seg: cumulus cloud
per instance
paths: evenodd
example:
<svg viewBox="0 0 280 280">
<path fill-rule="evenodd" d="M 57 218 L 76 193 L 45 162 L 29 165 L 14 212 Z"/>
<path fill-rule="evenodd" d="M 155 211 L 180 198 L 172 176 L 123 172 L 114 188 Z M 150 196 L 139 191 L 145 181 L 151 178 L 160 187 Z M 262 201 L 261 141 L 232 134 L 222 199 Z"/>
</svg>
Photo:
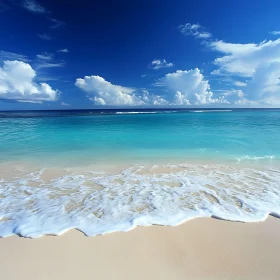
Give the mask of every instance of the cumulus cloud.
<svg viewBox="0 0 280 280">
<path fill-rule="evenodd" d="M 77 79 L 75 85 L 84 91 L 88 93 L 88 98 L 92 101 L 97 105 L 129 106 L 154 105 L 168 105 L 168 102 L 158 95 L 151 94 L 146 90 L 137 90 L 134 88 L 124 87 L 119 85 L 115 85 L 107 81 L 103 78 L 99 76 L 84 76 L 86 77 Z"/>
<path fill-rule="evenodd" d="M 145 103 L 134 94 L 135 90 L 134 88 L 125 87 L 117 85 L 114 85 L 103 78 L 99 76 L 86 76 L 83 78 L 77 78 L 75 85 L 89 94 L 89 98 L 97 105 L 141 105 Z"/>
<path fill-rule="evenodd" d="M 198 24 L 185 23 L 187 24 L 181 25 L 178 27 L 181 33 L 187 36 L 192 36 L 199 39 L 207 39 L 212 37 L 212 34 L 208 32 L 206 32 L 204 27 L 197 23 Z"/>
<path fill-rule="evenodd" d="M 219 55 L 213 62 L 216 69 L 211 73 L 217 76 L 224 76 L 220 80 L 220 84 L 225 86 L 224 90 L 211 91 L 209 82 L 204 76 L 198 68 L 190 70 L 178 70 L 172 73 L 168 73 L 154 84 L 159 90 L 160 94 L 151 94 L 145 91 L 114 85 L 98 76 L 87 76 L 82 79 L 76 79 L 76 86 L 89 93 L 89 97 L 97 104 L 104 105 L 161 105 L 180 106 L 193 105 L 210 106 L 214 104 L 220 104 L 242 106 L 280 106 L 280 38 L 275 40 L 265 41 L 258 43 L 252 43 L 242 44 L 225 42 L 221 40 L 214 40 L 211 34 L 207 32 L 200 24 L 192 24 L 188 23 L 179 27 L 180 31 L 186 35 L 190 35 L 196 38 L 200 38 L 206 47 Z M 169 64 L 166 60 L 154 60 L 148 67 L 158 69 L 165 67 Z"/>
<path fill-rule="evenodd" d="M 251 102 L 247 100 L 243 91 L 239 89 L 232 89 L 228 90 L 220 90 L 218 91 L 222 92 L 222 97 L 221 97 L 225 104 L 232 105 L 253 105 L 253 102 Z"/>
<path fill-rule="evenodd" d="M 25 0 L 22 5 L 23 5 L 24 8 L 31 12 L 38 13 L 45 13 L 48 11 L 45 8 L 35 1 L 33 0 Z"/>
<path fill-rule="evenodd" d="M 163 98 L 162 96 L 154 94 L 151 94 L 148 90 L 142 89 L 139 93 L 138 98 L 140 98 L 143 104 L 146 105 L 163 106 L 167 106 L 169 105 L 168 101 Z"/>
<path fill-rule="evenodd" d="M 220 54 L 213 62 L 216 67 L 211 74 L 223 77 L 219 80 L 221 84 L 230 81 L 235 88 L 224 90 L 222 95 L 219 100 L 228 104 L 249 105 L 257 106 L 264 105 L 280 105 L 279 81 L 280 45 L 280 38 L 275 40 L 265 41 L 258 43 L 245 43 L 245 44 L 225 42 L 222 40 L 214 40 L 210 33 L 203 34 L 204 30 L 200 24 L 191 24 L 189 23 L 179 26 L 180 31 L 186 35 L 190 35 L 203 40 L 204 46 Z M 178 93 L 176 97 L 179 100 L 190 100 Z M 280 31 L 272 31 L 271 34 L 275 35 L 279 35 Z M 229 85 L 225 84 L 225 88 Z M 246 82 L 243 81 L 246 77 Z M 179 89 L 178 92 L 182 93 Z"/>
<path fill-rule="evenodd" d="M 219 67 L 211 73 L 215 75 L 244 77 L 248 78 L 246 83 L 238 81 L 234 83 L 237 87 L 242 87 L 242 98 L 234 101 L 234 104 L 266 105 L 280 105 L 280 39 L 276 40 L 264 41 L 258 44 L 253 43 L 249 44 L 237 44 L 220 41 L 211 42 L 209 45 L 210 48 L 223 54 L 224 55 L 215 59 L 214 64 Z"/>
<path fill-rule="evenodd" d="M 256 68 L 261 64 L 267 62 L 280 62 L 280 39 L 273 41 L 265 41 L 258 44 L 240 44 L 228 43 L 221 41 L 210 42 L 209 46 L 211 49 L 224 54 L 224 55 L 215 59 L 214 64 L 220 68 L 212 72 L 212 74 L 219 75 L 234 75 L 246 77 L 252 77 Z"/>
<path fill-rule="evenodd" d="M 165 86 L 169 90 L 169 94 L 166 98 L 170 104 L 177 105 L 198 105 L 214 103 L 223 103 L 222 99 L 213 99 L 213 93 L 211 92 L 209 82 L 205 80 L 203 75 L 198 68 L 194 68 L 196 69 L 181 71 L 183 70 L 177 70 L 176 72 L 167 74 L 156 83 L 157 86 Z"/>
<path fill-rule="evenodd" d="M 193 70 L 183 71 L 179 70 L 173 73 L 167 74 L 156 83 L 157 88 L 162 87 L 164 88 L 164 94 L 152 94 L 145 90 L 138 90 L 134 88 L 124 87 L 119 85 L 115 85 L 107 81 L 103 78 L 99 76 L 87 76 L 77 79 L 75 85 L 87 93 L 89 99 L 93 101 L 96 105 L 114 105 L 118 106 L 122 105 L 129 106 L 150 105 L 157 106 L 163 106 L 204 105 L 214 103 L 227 103 L 223 98 L 213 98 L 213 94 L 210 89 L 210 86 L 207 80 L 206 81 L 198 68 Z"/>
<path fill-rule="evenodd" d="M 20 61 L 15 60 L 13 61 L 4 61 L 3 67 L 0 67 L 0 99 L 5 100 L 11 100 L 19 102 L 33 102 L 40 103 L 44 101 L 56 101 L 59 91 L 51 88 L 51 86 L 46 83 L 36 83 L 34 80 L 36 76 L 35 70 L 27 63 Z"/>
<path fill-rule="evenodd" d="M 247 99 L 256 102 L 260 104 L 269 105 L 280 105 L 280 62 L 274 61 L 276 62 L 266 62 L 258 66 L 255 71 L 252 78 L 248 83 L 248 85 L 243 89 Z"/>
<path fill-rule="evenodd" d="M 174 63 L 168 63 L 165 59 L 159 60 L 161 59 L 155 59 L 147 66 L 150 68 L 156 70 L 158 70 L 162 68 L 167 68 L 175 66 L 172 64 Z"/>
</svg>

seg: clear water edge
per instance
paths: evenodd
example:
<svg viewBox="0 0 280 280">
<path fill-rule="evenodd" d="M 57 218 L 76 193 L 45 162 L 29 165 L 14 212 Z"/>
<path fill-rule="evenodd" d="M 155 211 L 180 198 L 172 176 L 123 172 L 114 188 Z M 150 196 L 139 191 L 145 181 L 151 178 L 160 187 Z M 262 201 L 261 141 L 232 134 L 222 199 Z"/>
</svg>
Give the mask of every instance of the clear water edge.
<svg viewBox="0 0 280 280">
<path fill-rule="evenodd" d="M 161 114 L 159 120 L 155 120 L 159 114 L 122 114 L 107 116 L 104 124 L 104 116 L 75 116 L 69 121 L 69 116 L 42 118 L 19 118 L 0 119 L 0 125 L 2 129 L 0 163 L 0 236 L 7 236 L 15 234 L 28 237 L 38 237 L 44 234 L 61 234 L 70 229 L 77 228 L 89 236 L 117 231 L 127 231 L 139 225 L 161 224 L 166 225 L 176 225 L 196 217 L 216 217 L 229 220 L 248 222 L 264 221 L 270 213 L 278 217 L 280 213 L 280 166 L 279 162 L 280 146 L 279 125 L 280 111 L 265 112 L 261 111 L 250 112 L 211 112 L 211 117 L 194 117 L 195 113 Z M 134 193 L 132 201 L 124 199 L 131 197 L 128 190 Z M 158 127 L 150 125 L 151 121 L 159 122 Z M 173 141 L 177 135 L 180 142 Z M 94 144 L 101 140 L 105 141 L 101 144 Z M 84 145 L 77 144 L 78 138 Z M 84 203 L 74 203 L 73 199 Z M 146 170 L 143 174 L 139 170 Z"/>
</svg>

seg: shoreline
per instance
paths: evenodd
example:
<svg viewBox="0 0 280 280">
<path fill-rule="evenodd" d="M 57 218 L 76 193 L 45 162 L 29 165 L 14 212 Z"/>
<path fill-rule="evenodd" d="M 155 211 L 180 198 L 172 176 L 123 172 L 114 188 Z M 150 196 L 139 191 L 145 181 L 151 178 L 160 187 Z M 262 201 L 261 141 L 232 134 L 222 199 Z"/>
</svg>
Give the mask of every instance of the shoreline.
<svg viewBox="0 0 280 280">
<path fill-rule="evenodd" d="M 175 227 L 160 226 L 140 227 L 128 232 L 120 232 L 92 237 L 85 237 L 80 231 L 72 230 L 60 236 L 47 236 L 36 239 L 23 238 L 15 236 L 0 239 L 0 253 L 1 275 L 4 280 L 21 279 L 27 280 L 62 279 L 190 279 L 255 279 L 268 279 L 275 280 L 280 278 L 280 268 L 278 262 L 280 255 L 280 221 L 276 218 L 269 216 L 265 222 L 253 223 L 244 223 L 232 222 L 208 218 L 195 219 Z"/>
<path fill-rule="evenodd" d="M 88 171 L 82 167 L 70 170 L 54 168 L 37 171 L 30 173 L 20 169 L 18 174 L 10 177 L 14 170 L 9 168 L 0 170 L 1 185 L 0 194 L 0 236 L 5 237 L 15 234 L 23 236 L 36 238 L 46 234 L 61 234 L 75 227 L 90 236 L 112 232 L 127 231 L 139 226 L 149 226 L 155 224 L 170 226 L 174 226 L 195 218 L 204 217 L 217 217 L 224 220 L 248 222 L 257 222 L 265 220 L 269 214 L 280 216 L 279 200 L 280 194 L 279 186 L 280 178 L 280 168 L 243 168 L 239 166 L 182 164 L 178 165 L 135 166 L 121 171 L 103 172 L 94 171 L 91 165 Z"/>
<path fill-rule="evenodd" d="M 143 279 L 155 279 L 230 280 L 242 279 L 263 280 L 273 280 L 280 279 L 280 269 L 278 263 L 280 255 L 280 220 L 271 212 L 263 222 L 236 222 L 214 217 L 198 217 L 185 221 L 175 226 L 146 225 L 136 226 L 128 231 L 118 231 L 106 234 L 86 237 L 80 230 L 70 229 L 58 236 L 50 234 L 42 237 L 32 238 L 20 237 L 16 235 L 0 238 L 0 265 L 2 278 L 6 280 L 21 279 L 25 280 L 92 279 L 114 279 L 118 280 Z M 31 165 L 19 166 L 18 179 L 10 177 L 15 175 L 12 167 L 15 163 L 0 165 L 0 178 L 14 181 L 20 185 L 14 185 L 14 193 L 27 191 L 27 194 L 10 205 L 15 209 L 12 218 L 18 215 L 17 207 L 22 210 L 21 204 L 27 206 L 26 211 L 36 220 L 38 206 L 27 203 L 34 198 L 43 199 L 46 191 L 53 197 L 38 213 L 38 229 L 42 229 L 52 217 L 51 213 L 42 218 L 39 213 L 47 212 L 52 207 L 50 203 L 57 201 L 54 205 L 58 210 L 68 204 L 72 199 L 77 202 L 81 199 L 80 194 L 83 189 L 89 191 L 84 193 L 88 198 L 100 194 L 106 190 L 114 192 L 119 190 L 114 199 L 121 197 L 129 190 L 126 186 L 123 190 L 119 180 L 126 180 L 132 191 L 137 190 L 136 186 L 146 178 L 147 182 L 163 182 L 164 186 L 158 185 L 157 199 L 162 192 L 179 194 L 182 189 L 178 184 L 187 178 L 186 183 L 195 176 L 208 178 L 209 174 L 218 171 L 217 178 L 221 179 L 222 171 L 227 179 L 227 172 L 241 176 L 241 169 L 263 169 L 258 165 L 244 165 L 243 163 L 226 166 L 216 162 L 181 163 L 186 166 L 188 171 L 179 167 L 179 162 L 172 170 L 165 164 L 152 168 L 152 164 L 128 174 L 121 173 L 127 166 L 120 165 L 96 164 L 71 168 L 46 168 L 39 177 L 35 174 L 41 166 Z M 204 184 L 198 193 L 198 185 L 188 193 L 192 185 L 185 184 L 189 202 L 194 197 L 193 205 L 198 205 L 198 197 L 201 204 L 201 209 L 204 209 L 205 201 L 209 202 L 208 207 L 221 207 L 220 203 L 228 198 L 223 191 L 223 185 L 212 183 L 200 181 Z M 252 182 L 252 194 L 262 196 L 268 185 L 262 183 L 263 179 L 261 173 L 257 176 L 262 180 L 258 183 L 262 190 L 256 187 L 256 183 Z M 103 181 L 89 172 L 104 168 L 108 172 Z M 241 184 L 244 180 L 237 177 L 236 181 L 231 182 L 234 197 L 238 186 L 237 182 Z M 136 212 L 136 218 L 149 213 L 146 207 Z M 73 219 L 75 206 L 69 205 L 69 219 Z M 245 184 L 240 190 L 239 196 L 242 202 L 243 190 L 250 191 Z M 33 174 L 34 178 L 21 182 L 25 174 Z M 90 214 L 95 211 L 93 202 L 89 201 L 90 211 L 83 214 Z M 245 210 L 246 204 L 237 204 L 237 211 Z M 147 199 L 149 193 L 157 190 L 152 183 L 152 188 L 147 189 Z M 18 216 L 18 227 L 27 228 L 28 224 L 19 225 L 21 220 Z M 146 187 L 145 183 L 139 190 L 139 196 Z M 55 211 L 58 216 L 66 214 L 62 208 L 60 213 Z M 67 176 L 72 178 L 72 187 L 67 180 Z M 76 192 L 68 193 L 68 189 L 74 188 Z M 230 206 L 240 202 L 230 201 Z M 249 174 L 244 172 L 245 180 Z M 186 172 L 178 179 L 181 172 Z M 143 207 L 141 203 L 134 206 Z M 193 169 L 196 164 L 199 169 Z M 143 205 L 148 202 L 143 199 Z M 194 180 L 194 184 L 201 182 Z M 90 176 L 86 180 L 84 176 Z M 0 225 L 6 222 L 0 221 Z"/>
<path fill-rule="evenodd" d="M 122 159 L 116 158 L 99 160 L 95 162 L 91 161 L 84 161 L 80 160 L 71 162 L 67 161 L 60 161 L 53 163 L 50 161 L 43 161 L 38 159 L 18 160 L 0 160 L 0 179 L 5 173 L 9 173 L 7 177 L 12 175 L 12 171 L 18 170 L 23 171 L 27 174 L 35 171 L 46 170 L 54 171 L 59 170 L 78 172 L 87 171 L 103 171 L 109 173 L 121 172 L 126 169 L 137 166 L 153 167 L 158 166 L 160 167 L 181 165 L 214 166 L 225 166 L 237 168 L 245 168 L 280 167 L 280 159 L 273 156 L 257 157 L 251 157 L 244 156 L 242 160 L 234 159 L 227 159 L 217 158 L 213 159 L 207 158 L 176 158 L 168 159 L 164 158 L 152 159 Z"/>
</svg>

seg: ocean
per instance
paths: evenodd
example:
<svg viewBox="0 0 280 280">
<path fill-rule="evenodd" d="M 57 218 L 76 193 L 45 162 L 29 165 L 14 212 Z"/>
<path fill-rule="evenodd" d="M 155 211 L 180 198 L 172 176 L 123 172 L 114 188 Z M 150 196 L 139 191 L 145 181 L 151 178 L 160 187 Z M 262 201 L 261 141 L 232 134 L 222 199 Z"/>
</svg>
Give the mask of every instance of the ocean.
<svg viewBox="0 0 280 280">
<path fill-rule="evenodd" d="M 16 234 L 29 237 L 37 237 L 47 234 L 60 234 L 75 227 L 90 236 L 117 231 L 127 231 L 139 225 L 144 226 L 155 224 L 166 225 L 176 225 L 196 217 L 214 217 L 235 221 L 252 222 L 263 221 L 269 214 L 280 216 L 280 109 L 274 109 L 141 109 L 135 110 L 120 110 L 17 111 L 0 113 L 0 237 Z"/>
</svg>

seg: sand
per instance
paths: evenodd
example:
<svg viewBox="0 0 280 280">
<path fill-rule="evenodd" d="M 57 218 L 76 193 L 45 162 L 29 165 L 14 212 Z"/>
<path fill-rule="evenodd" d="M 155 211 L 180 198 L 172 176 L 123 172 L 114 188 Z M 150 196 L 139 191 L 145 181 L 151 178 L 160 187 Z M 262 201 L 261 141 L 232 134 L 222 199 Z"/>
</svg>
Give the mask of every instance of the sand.
<svg viewBox="0 0 280 280">
<path fill-rule="evenodd" d="M 7 280 L 16 280 L 21 279 L 25 280 L 88 279 L 187 279 L 252 279 L 257 280 L 280 279 L 280 219 L 269 217 L 265 222 L 257 223 L 245 223 L 231 222 L 207 218 L 194 219 L 176 227 L 153 226 L 149 227 L 139 227 L 129 232 L 123 233 L 113 233 L 102 236 L 92 237 L 86 237 L 80 232 L 73 230 L 61 236 L 48 236 L 36 239 L 21 238 L 16 236 L 0 239 L 0 279 Z"/>
</svg>

